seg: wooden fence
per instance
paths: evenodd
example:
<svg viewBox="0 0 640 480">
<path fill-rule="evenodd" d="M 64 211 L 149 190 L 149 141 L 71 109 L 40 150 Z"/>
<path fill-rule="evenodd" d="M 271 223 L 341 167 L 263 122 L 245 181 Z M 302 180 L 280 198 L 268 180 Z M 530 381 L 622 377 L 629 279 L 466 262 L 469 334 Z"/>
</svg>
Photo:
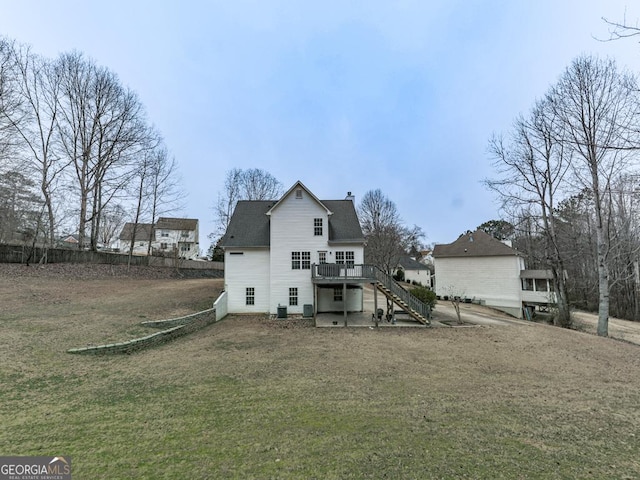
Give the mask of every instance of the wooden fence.
<svg viewBox="0 0 640 480">
<path fill-rule="evenodd" d="M 107 252 L 98 252 L 58 248 L 47 248 L 35 247 L 32 252 L 31 246 L 0 244 L 0 263 L 29 263 L 33 264 L 44 263 L 85 263 L 118 265 L 123 264 L 128 264 L 130 257 L 126 254 Z M 224 270 L 224 262 L 213 262 L 178 259 L 163 257 L 135 256 L 131 256 L 131 265 L 140 266 L 148 266 L 187 269 L 210 270 Z"/>
</svg>

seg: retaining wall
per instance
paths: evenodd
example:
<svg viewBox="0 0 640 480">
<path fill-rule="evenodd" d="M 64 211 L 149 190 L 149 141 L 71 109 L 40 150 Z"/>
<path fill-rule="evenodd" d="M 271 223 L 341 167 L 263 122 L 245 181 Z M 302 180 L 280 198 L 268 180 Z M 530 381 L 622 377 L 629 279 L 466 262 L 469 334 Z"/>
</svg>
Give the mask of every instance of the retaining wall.
<svg viewBox="0 0 640 480">
<path fill-rule="evenodd" d="M 128 354 L 166 343 L 176 338 L 193 332 L 218 321 L 216 317 L 216 310 L 213 308 L 191 315 L 167 320 L 143 322 L 143 325 L 159 328 L 165 328 L 162 331 L 143 337 L 123 342 L 97 346 L 93 346 L 71 349 L 66 352 L 73 354 L 103 355 L 104 354 Z"/>
<path fill-rule="evenodd" d="M 215 301 L 213 306 L 217 313 L 217 319 L 222 320 L 228 313 L 228 296 L 226 291 L 223 291 Z"/>
</svg>

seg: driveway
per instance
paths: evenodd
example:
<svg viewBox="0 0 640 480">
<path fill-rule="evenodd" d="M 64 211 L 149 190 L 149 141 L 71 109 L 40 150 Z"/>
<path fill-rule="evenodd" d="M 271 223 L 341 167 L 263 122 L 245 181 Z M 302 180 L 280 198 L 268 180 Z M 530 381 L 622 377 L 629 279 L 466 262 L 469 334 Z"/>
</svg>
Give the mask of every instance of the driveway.
<svg viewBox="0 0 640 480">
<path fill-rule="evenodd" d="M 614 318 L 610 317 L 608 331 L 610 337 L 640 345 L 640 323 L 631 321 Z M 578 311 L 572 312 L 576 328 L 593 334 L 597 334 L 597 324 L 598 318 L 597 314 Z"/>
<path fill-rule="evenodd" d="M 460 305 L 462 324 L 457 324 L 457 316 L 451 302 L 440 300 L 434 309 L 431 327 L 450 327 L 493 326 L 535 326 L 540 324 L 533 322 L 514 318 L 503 312 L 484 306 L 462 303 Z M 613 318 L 609 318 L 609 337 L 640 345 L 640 322 L 635 322 Z M 373 326 L 372 314 L 375 310 L 374 289 L 368 284 L 364 289 L 364 312 L 348 314 L 348 326 Z M 577 329 L 596 335 L 597 315 L 584 312 L 573 312 L 574 322 Z M 340 314 L 318 314 L 317 326 L 344 326 L 344 317 Z M 395 325 L 382 321 L 379 326 L 390 327 L 394 326 L 411 327 L 425 327 L 405 314 L 399 314 Z M 378 293 L 378 308 L 385 308 L 386 304 L 384 294 Z"/>
</svg>

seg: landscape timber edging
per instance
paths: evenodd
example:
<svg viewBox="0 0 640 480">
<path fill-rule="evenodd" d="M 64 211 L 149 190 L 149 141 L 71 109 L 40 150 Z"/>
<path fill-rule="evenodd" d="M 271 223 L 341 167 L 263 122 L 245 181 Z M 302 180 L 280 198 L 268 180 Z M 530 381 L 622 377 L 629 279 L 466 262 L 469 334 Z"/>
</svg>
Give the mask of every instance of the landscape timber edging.
<svg viewBox="0 0 640 480">
<path fill-rule="evenodd" d="M 69 349 L 66 353 L 75 354 L 102 355 L 103 354 L 128 354 L 148 348 L 166 343 L 174 339 L 195 331 L 217 322 L 215 309 L 212 308 L 183 317 L 168 320 L 143 322 L 143 325 L 152 326 L 170 326 L 161 331 L 142 337 L 123 342 L 94 346 Z"/>
</svg>

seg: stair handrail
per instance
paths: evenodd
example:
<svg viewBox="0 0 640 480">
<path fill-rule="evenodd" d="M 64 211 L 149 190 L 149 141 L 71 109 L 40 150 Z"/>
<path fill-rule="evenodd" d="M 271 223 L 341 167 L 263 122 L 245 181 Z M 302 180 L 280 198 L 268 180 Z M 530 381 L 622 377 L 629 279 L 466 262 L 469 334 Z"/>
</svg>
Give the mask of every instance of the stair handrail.
<svg viewBox="0 0 640 480">
<path fill-rule="evenodd" d="M 421 315 L 426 319 L 431 319 L 431 307 L 423 302 L 406 290 L 389 275 L 378 267 L 374 266 L 373 270 L 376 280 L 382 284 L 395 295 L 401 299 L 407 306 Z"/>
</svg>

